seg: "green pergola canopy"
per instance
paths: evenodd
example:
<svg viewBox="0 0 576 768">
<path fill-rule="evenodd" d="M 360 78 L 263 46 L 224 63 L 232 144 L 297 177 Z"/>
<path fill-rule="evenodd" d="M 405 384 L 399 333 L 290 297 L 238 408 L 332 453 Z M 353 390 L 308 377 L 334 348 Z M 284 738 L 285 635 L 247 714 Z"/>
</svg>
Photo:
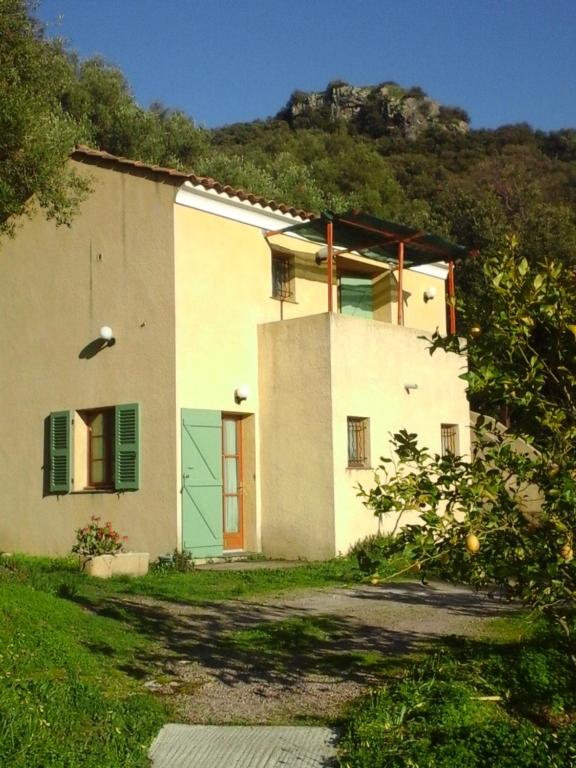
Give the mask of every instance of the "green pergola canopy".
<svg viewBox="0 0 576 768">
<path fill-rule="evenodd" d="M 445 261 L 460 259 L 467 254 L 467 249 L 463 246 L 451 243 L 436 235 L 362 213 L 352 212 L 341 214 L 325 212 L 318 218 L 288 227 L 281 233 L 294 232 L 308 240 L 322 244 L 326 243 L 326 223 L 333 222 L 333 244 L 335 248 L 353 252 L 359 252 L 365 257 L 389 264 L 396 264 L 398 260 L 398 242 L 404 242 L 404 263 L 406 267 Z"/>
</svg>

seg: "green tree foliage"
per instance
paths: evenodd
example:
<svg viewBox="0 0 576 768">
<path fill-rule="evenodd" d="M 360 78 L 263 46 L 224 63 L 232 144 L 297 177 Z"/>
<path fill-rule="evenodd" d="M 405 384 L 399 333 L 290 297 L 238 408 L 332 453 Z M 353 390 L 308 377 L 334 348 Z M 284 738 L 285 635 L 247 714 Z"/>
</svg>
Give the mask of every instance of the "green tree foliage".
<svg viewBox="0 0 576 768">
<path fill-rule="evenodd" d="M 28 0 L 0 0 L 0 233 L 13 234 L 16 217 L 32 211 L 35 205 L 39 205 L 48 217 L 60 223 L 68 223 L 78 204 L 87 191 L 87 184 L 67 168 L 66 160 L 79 134 L 77 125 L 63 110 L 60 104 L 60 96 L 71 80 L 71 72 L 67 61 L 58 44 L 44 41 L 40 26 L 30 17 Z"/>
<path fill-rule="evenodd" d="M 223 183 L 248 190 L 271 200 L 286 201 L 310 211 L 319 211 L 327 208 L 339 211 L 350 206 L 350 199 L 336 190 L 334 192 L 321 186 L 315 178 L 311 169 L 288 153 L 280 153 L 267 163 L 260 165 L 256 161 L 241 155 L 228 155 L 212 152 L 197 160 L 196 171 L 201 174 L 212 177 Z"/>
<path fill-rule="evenodd" d="M 62 103 L 66 113 L 83 126 L 83 140 L 90 145 L 120 156 L 125 156 L 148 162 L 180 168 L 190 167 L 209 146 L 206 132 L 196 127 L 191 119 L 179 111 L 167 109 L 161 103 L 155 103 L 148 109 L 141 108 L 135 101 L 125 77 L 120 70 L 99 58 L 92 58 L 80 63 L 74 56 L 69 56 L 75 70 L 75 77 L 62 97 Z"/>
<path fill-rule="evenodd" d="M 416 435 L 401 433 L 395 437 L 394 448 L 397 465 L 391 473 L 390 460 L 382 459 L 380 482 L 371 490 L 361 492 L 366 504 L 377 514 L 403 514 L 407 510 L 420 510 L 420 525 L 409 525 L 399 534 L 398 545 L 408 545 L 421 567 L 438 567 L 451 577 L 478 585 L 503 584 L 509 593 L 562 619 L 566 610 L 573 609 L 576 598 L 576 561 L 572 558 L 576 534 L 576 455 L 573 448 L 576 437 L 576 279 L 571 268 L 551 258 L 532 264 L 518 253 L 518 242 L 511 237 L 499 253 L 481 262 L 485 287 L 485 301 L 480 334 L 464 345 L 453 338 L 434 336 L 431 349 L 452 349 L 469 354 L 470 370 L 466 375 L 472 397 L 479 397 L 490 415 L 497 416 L 505 406 L 510 416 L 510 428 L 503 433 L 492 420 L 478 424 L 474 457 L 438 456 L 418 446 Z"/>
</svg>

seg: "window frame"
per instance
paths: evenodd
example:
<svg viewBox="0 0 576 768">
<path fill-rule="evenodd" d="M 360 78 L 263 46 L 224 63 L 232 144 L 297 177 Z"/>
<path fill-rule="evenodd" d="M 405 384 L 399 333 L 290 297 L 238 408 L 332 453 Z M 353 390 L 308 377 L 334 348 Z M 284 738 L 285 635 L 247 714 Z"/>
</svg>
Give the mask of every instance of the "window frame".
<svg viewBox="0 0 576 768">
<path fill-rule="evenodd" d="M 371 466 L 370 451 L 370 417 L 347 416 L 347 469 L 369 469 Z"/>
<path fill-rule="evenodd" d="M 441 423 L 440 428 L 441 452 L 442 457 L 450 455 L 458 456 L 460 452 L 460 446 L 459 425 L 455 423 Z"/>
<path fill-rule="evenodd" d="M 115 490 L 115 407 L 105 407 L 104 408 L 88 409 L 77 412 L 86 424 L 87 442 L 87 469 L 85 490 Z M 103 437 L 103 452 L 104 480 L 98 481 L 93 480 L 93 462 L 102 460 L 93 458 L 93 448 L 95 436 L 93 434 L 93 421 L 98 415 L 103 415 L 103 435 L 98 437 Z"/>
<path fill-rule="evenodd" d="M 140 403 L 134 402 L 111 406 L 51 412 L 47 421 L 48 434 L 45 439 L 45 493 L 57 495 L 72 493 L 108 493 L 140 490 L 140 467 L 142 452 L 140 433 Z M 103 452 L 107 467 L 104 481 L 95 481 L 92 468 L 93 458 L 93 438 L 90 421 L 100 413 L 106 413 L 106 433 L 107 449 Z"/>
<path fill-rule="evenodd" d="M 295 289 L 295 255 L 278 251 L 272 251 L 271 258 L 271 268 L 272 298 L 281 301 L 295 302 L 296 298 Z"/>
</svg>

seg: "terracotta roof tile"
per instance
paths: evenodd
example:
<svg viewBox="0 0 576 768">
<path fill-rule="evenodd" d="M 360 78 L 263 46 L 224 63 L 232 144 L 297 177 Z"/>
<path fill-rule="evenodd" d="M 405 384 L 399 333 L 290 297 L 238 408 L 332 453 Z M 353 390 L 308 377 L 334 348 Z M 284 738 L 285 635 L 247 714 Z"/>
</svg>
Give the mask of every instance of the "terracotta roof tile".
<svg viewBox="0 0 576 768">
<path fill-rule="evenodd" d="M 269 209 L 304 219 L 310 219 L 315 218 L 315 214 L 295 207 L 259 196 L 242 189 L 223 184 L 211 178 L 188 173 L 111 154 L 105 151 L 93 149 L 79 144 L 73 152 L 71 156 L 77 159 L 92 158 L 157 174 L 170 177 L 176 180 L 187 181 L 196 186 L 201 186 L 208 190 L 213 190 L 218 193 Z"/>
</svg>

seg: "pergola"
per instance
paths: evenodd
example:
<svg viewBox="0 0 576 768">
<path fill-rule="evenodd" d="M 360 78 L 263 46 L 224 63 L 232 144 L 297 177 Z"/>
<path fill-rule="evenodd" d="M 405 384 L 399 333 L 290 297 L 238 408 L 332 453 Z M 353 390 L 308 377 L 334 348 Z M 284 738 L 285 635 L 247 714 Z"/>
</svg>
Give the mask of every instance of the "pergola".
<svg viewBox="0 0 576 768">
<path fill-rule="evenodd" d="M 266 238 L 281 234 L 294 233 L 306 240 L 322 245 L 317 256 L 327 261 L 328 293 L 328 311 L 333 312 L 333 260 L 336 251 L 338 255 L 346 253 L 357 254 L 369 259 L 388 264 L 398 271 L 397 289 L 398 293 L 398 324 L 403 325 L 404 319 L 402 285 L 404 268 L 439 262 L 448 262 L 449 326 L 451 335 L 456 332 L 456 319 L 454 273 L 454 261 L 465 257 L 469 251 L 463 246 L 451 243 L 434 234 L 358 212 L 339 214 L 324 212 L 320 217 L 279 230 L 266 232 Z"/>
</svg>

